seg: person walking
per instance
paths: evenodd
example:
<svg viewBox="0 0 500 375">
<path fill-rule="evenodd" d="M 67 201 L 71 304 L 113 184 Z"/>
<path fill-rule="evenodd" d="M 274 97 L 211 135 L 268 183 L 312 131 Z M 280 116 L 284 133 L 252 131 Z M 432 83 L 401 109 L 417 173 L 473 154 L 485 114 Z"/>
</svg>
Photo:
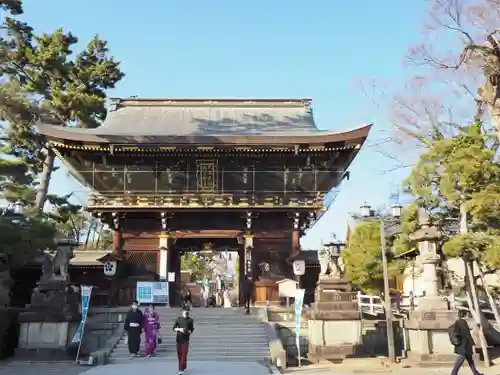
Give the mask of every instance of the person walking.
<svg viewBox="0 0 500 375">
<path fill-rule="evenodd" d="M 253 284 L 251 280 L 245 275 L 241 286 L 242 288 L 242 294 L 245 311 L 246 314 L 250 314 L 250 305 L 252 297 L 253 288 Z"/>
<path fill-rule="evenodd" d="M 465 318 L 468 312 L 461 310 L 459 312 L 459 317 L 449 329 L 449 335 L 451 343 L 454 345 L 454 351 L 458 356 L 452 370 L 451 375 L 457 375 L 464 361 L 466 361 L 474 375 L 482 375 L 476 368 L 473 358 L 473 348 L 475 344 L 471 335 L 469 326 Z"/>
<path fill-rule="evenodd" d="M 223 289 L 222 284 L 222 280 L 220 275 L 217 275 L 216 278 L 215 282 L 216 292 L 215 296 L 216 298 L 216 305 L 217 307 L 221 307 L 223 305 L 222 290 Z"/>
<path fill-rule="evenodd" d="M 194 323 L 193 319 L 189 315 L 189 311 L 185 309 L 182 312 L 182 316 L 177 318 L 174 323 L 173 329 L 176 333 L 176 342 L 178 361 L 178 374 L 183 375 L 187 367 L 187 359 L 189 347 L 189 343 L 190 337 L 194 330 Z"/>
<path fill-rule="evenodd" d="M 188 310 L 190 310 L 192 306 L 192 296 L 190 290 L 186 285 L 183 289 L 183 296 L 182 294 L 183 301 L 183 305 L 182 307 Z"/>
<path fill-rule="evenodd" d="M 159 315 L 156 313 L 154 305 L 150 305 L 146 310 L 144 314 L 143 323 L 145 333 L 145 337 L 146 357 L 149 358 L 155 354 L 157 347 L 158 333 L 160 328 L 159 319 Z"/>
<path fill-rule="evenodd" d="M 131 358 L 139 356 L 140 346 L 140 338 L 143 325 L 143 315 L 141 311 L 138 307 L 138 303 L 135 299 L 131 305 L 131 309 L 127 312 L 124 328 L 127 333 L 128 345 L 129 352 Z"/>
</svg>

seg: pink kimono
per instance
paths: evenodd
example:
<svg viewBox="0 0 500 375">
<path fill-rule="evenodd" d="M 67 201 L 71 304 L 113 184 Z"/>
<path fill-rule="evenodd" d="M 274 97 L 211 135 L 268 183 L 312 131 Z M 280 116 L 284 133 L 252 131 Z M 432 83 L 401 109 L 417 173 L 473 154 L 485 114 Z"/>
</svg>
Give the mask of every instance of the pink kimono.
<svg viewBox="0 0 500 375">
<path fill-rule="evenodd" d="M 156 352 L 158 335 L 158 330 L 160 329 L 159 318 L 158 314 L 155 312 L 148 312 L 150 311 L 144 313 L 144 319 L 143 324 L 145 335 L 145 351 L 147 356 L 151 356 Z"/>
</svg>

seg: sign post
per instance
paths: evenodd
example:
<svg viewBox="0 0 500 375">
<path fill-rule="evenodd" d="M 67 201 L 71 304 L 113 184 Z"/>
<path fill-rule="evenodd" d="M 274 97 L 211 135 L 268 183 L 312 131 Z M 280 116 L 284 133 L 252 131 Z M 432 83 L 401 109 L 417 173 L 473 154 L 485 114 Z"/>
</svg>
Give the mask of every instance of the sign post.
<svg viewBox="0 0 500 375">
<path fill-rule="evenodd" d="M 89 308 L 92 289 L 92 286 L 81 285 L 81 313 L 82 317 L 79 325 L 71 342 L 73 344 L 78 343 L 78 348 L 75 360 L 75 362 L 78 362 L 80 352 L 84 334 L 84 330 Z"/>
<path fill-rule="evenodd" d="M 295 326 L 296 344 L 297 348 L 298 358 L 299 368 L 302 365 L 301 360 L 300 339 L 301 323 L 301 318 L 304 298 L 305 290 L 303 289 L 297 289 L 295 296 Z"/>
</svg>

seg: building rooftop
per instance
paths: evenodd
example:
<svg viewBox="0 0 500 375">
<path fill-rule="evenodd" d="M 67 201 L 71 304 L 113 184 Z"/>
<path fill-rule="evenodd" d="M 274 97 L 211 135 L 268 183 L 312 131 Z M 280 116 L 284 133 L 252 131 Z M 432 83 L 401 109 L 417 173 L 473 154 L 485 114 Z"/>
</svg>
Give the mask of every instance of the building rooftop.
<svg viewBox="0 0 500 375">
<path fill-rule="evenodd" d="M 338 133 L 319 130 L 315 124 L 310 99 L 149 99 L 129 98 L 112 100 L 106 120 L 100 127 L 93 129 L 60 127 L 56 125 L 43 124 L 39 126 L 40 133 L 49 137 L 77 141 L 103 143 L 196 143 L 202 144 L 231 143 L 247 144 L 252 143 L 274 143 L 287 139 L 291 142 L 310 143 L 338 142 L 359 139 L 362 144 L 371 127 L 365 126 L 351 131 Z"/>
</svg>

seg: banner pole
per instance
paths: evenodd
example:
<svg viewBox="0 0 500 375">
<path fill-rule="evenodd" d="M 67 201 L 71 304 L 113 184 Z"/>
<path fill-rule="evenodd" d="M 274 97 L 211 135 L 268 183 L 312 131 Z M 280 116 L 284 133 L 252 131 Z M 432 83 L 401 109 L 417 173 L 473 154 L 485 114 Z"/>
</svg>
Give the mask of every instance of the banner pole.
<svg viewBox="0 0 500 375">
<path fill-rule="evenodd" d="M 302 367 L 302 361 L 300 344 L 301 322 L 303 303 L 304 299 L 305 291 L 304 289 L 296 289 L 295 298 L 294 304 L 295 304 L 294 308 L 295 312 L 295 326 L 296 342 L 298 358 L 298 363 L 299 367 Z"/>
<path fill-rule="evenodd" d="M 82 329 L 80 337 L 80 341 L 78 347 L 77 353 L 76 355 L 75 362 L 78 364 L 79 357 L 82 343 L 83 342 L 84 332 L 85 323 L 83 322 L 80 324 L 82 325 Z"/>
<path fill-rule="evenodd" d="M 83 341 L 86 319 L 87 321 L 88 312 L 92 290 L 92 286 L 81 285 L 80 289 L 81 297 L 81 310 L 82 317 L 80 323 L 74 336 L 71 343 L 77 342 L 74 340 L 78 339 L 78 347 L 75 360 L 75 363 L 78 363 L 80 352 Z"/>
</svg>

